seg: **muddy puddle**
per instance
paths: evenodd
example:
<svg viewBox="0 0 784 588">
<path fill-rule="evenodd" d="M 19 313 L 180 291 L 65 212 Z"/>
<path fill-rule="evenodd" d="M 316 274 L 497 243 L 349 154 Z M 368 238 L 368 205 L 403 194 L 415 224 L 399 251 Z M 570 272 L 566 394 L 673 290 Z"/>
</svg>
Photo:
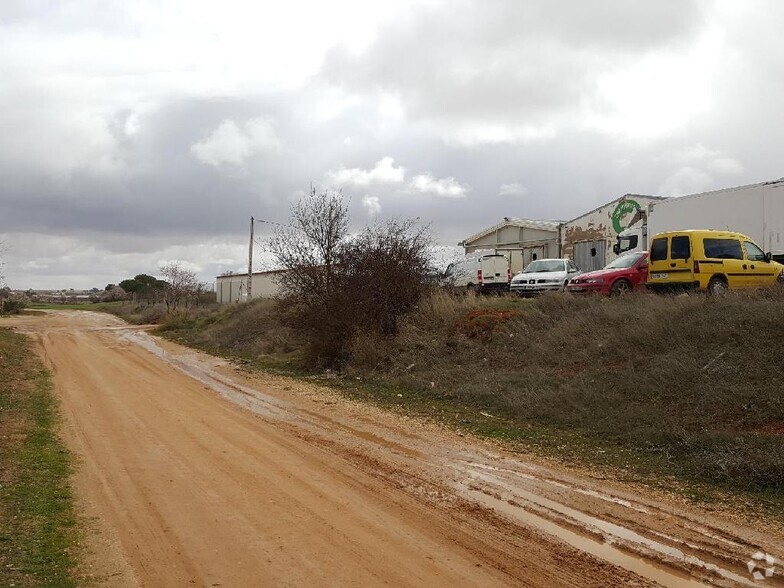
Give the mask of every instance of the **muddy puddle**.
<svg viewBox="0 0 784 588">
<path fill-rule="evenodd" d="M 514 470 L 493 467 L 487 464 L 463 462 L 452 466 L 468 478 L 458 484 L 457 489 L 463 496 L 469 497 L 521 523 L 557 537 L 576 548 L 616 564 L 665 586 L 696 586 L 705 585 L 736 586 L 757 586 L 754 581 L 740 573 L 703 560 L 668 544 L 650 538 L 631 529 L 585 513 L 508 480 L 509 476 L 568 489 L 578 493 L 586 493 L 582 489 Z M 594 491 L 588 495 L 633 509 L 641 510 L 631 503 Z M 708 583 L 699 582 L 682 570 L 700 570 Z M 696 550 L 700 548 L 695 545 L 688 545 Z M 667 535 L 659 534 L 664 540 Z"/>
</svg>

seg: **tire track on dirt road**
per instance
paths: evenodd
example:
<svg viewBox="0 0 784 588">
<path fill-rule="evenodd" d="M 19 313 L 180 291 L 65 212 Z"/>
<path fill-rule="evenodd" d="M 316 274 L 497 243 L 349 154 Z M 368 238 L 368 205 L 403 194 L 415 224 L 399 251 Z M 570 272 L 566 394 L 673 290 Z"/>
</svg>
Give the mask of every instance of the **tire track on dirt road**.
<svg viewBox="0 0 784 588">
<path fill-rule="evenodd" d="M 331 391 L 308 383 L 269 375 L 241 373 L 222 361 L 154 338 L 107 315 L 84 312 L 56 312 L 13 320 L 16 327 L 36 338 L 51 370 L 64 415 L 63 435 L 80 461 L 74 484 L 81 501 L 95 517 L 96 533 L 103 538 L 92 547 L 107 585 L 140 586 L 478 586 L 753 585 L 744 565 L 757 548 L 784 554 L 782 534 L 774 527 L 757 530 L 732 520 L 553 467 L 525 461 L 444 430 L 341 399 Z M 779 573 L 765 585 L 783 585 Z"/>
</svg>

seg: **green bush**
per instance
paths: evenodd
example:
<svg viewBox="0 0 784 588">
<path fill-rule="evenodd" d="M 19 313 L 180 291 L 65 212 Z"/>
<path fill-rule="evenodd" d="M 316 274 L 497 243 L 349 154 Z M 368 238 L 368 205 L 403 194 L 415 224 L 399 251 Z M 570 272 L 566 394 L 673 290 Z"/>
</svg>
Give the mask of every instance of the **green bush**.
<svg viewBox="0 0 784 588">
<path fill-rule="evenodd" d="M 21 298 L 8 298 L 4 299 L 0 305 L 0 311 L 4 314 L 18 314 L 27 307 L 27 301 Z"/>
</svg>

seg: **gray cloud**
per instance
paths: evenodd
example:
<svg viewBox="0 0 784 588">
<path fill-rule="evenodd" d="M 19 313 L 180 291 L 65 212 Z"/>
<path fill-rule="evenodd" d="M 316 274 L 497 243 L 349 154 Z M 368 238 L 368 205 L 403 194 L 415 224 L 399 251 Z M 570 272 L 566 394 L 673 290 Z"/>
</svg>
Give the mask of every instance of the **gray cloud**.
<svg viewBox="0 0 784 588">
<path fill-rule="evenodd" d="M 217 13 L 213 29 L 208 16 L 215 8 L 201 2 L 197 32 L 176 23 L 171 45 L 155 26 L 171 17 L 169 3 L 97 3 L 72 0 L 48 11 L 49 3 L 7 2 L 0 9 L 0 196 L 0 239 L 9 243 L 5 273 L 11 286 L 101 286 L 143 271 L 154 271 L 160 261 L 178 258 L 198 266 L 202 280 L 244 264 L 248 216 L 285 221 L 292 200 L 310 186 L 342 188 L 357 224 L 390 217 L 420 217 L 447 246 L 507 215 L 567 219 L 627 192 L 678 194 L 780 177 L 784 139 L 778 116 L 784 66 L 776 24 L 784 14 L 776 2 L 503 2 L 415 3 L 360 29 L 367 42 L 344 46 L 338 38 L 304 49 L 287 40 L 277 52 L 243 47 L 258 35 L 246 27 L 233 44 L 232 20 Z M 259 258 L 267 264 L 263 245 L 271 227 L 259 226 Z M 350 12 L 333 15 L 347 22 Z"/>
<path fill-rule="evenodd" d="M 511 0 L 482 3 L 464 1 L 436 7 L 426 6 L 383 28 L 373 46 L 359 55 L 344 47 L 336 47 L 327 55 L 322 73 L 325 79 L 352 92 L 383 91 L 398 97 L 408 118 L 441 121 L 447 128 L 486 125 L 501 128 L 477 137 L 521 138 L 549 136 L 549 126 L 562 126 L 557 117 L 566 117 L 566 123 L 595 100 L 597 74 L 624 65 L 652 50 L 685 44 L 703 21 L 697 2 L 668 1 L 656 2 L 612 0 L 586 3 L 520 2 Z M 470 131 L 467 140 L 475 140 Z"/>
</svg>

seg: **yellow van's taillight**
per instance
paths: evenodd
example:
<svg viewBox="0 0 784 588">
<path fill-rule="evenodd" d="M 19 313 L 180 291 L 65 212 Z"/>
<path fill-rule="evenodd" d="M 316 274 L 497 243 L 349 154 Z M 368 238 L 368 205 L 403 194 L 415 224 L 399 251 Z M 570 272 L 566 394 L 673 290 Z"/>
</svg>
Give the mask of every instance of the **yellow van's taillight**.
<svg viewBox="0 0 784 588">
<path fill-rule="evenodd" d="M 481 269 L 477 271 L 477 282 L 480 284 L 482 284 L 483 278 L 482 271 Z"/>
<path fill-rule="evenodd" d="M 700 269 L 699 262 L 698 260 L 694 260 L 693 263 L 693 272 L 694 274 L 698 274 L 700 273 Z"/>
</svg>

